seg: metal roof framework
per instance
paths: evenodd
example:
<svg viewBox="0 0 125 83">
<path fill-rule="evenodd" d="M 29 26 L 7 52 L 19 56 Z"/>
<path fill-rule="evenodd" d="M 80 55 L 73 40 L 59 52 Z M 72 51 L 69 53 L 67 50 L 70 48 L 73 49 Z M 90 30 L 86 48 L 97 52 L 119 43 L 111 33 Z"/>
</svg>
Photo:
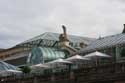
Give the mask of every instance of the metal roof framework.
<svg viewBox="0 0 125 83">
<path fill-rule="evenodd" d="M 40 35 L 30 39 L 21 43 L 15 46 L 18 47 L 18 46 L 21 47 L 26 47 L 41 46 L 47 46 L 51 47 L 56 46 L 54 47 L 58 46 L 59 40 L 59 35 L 61 34 L 55 33 L 48 32 L 44 33 Z M 83 37 L 71 35 L 68 35 L 69 40 L 71 45 L 74 47 L 78 46 L 77 47 L 79 46 L 79 43 L 83 42 L 88 45 L 88 44 L 92 43 L 90 42 L 96 39 L 93 38 Z"/>
</svg>

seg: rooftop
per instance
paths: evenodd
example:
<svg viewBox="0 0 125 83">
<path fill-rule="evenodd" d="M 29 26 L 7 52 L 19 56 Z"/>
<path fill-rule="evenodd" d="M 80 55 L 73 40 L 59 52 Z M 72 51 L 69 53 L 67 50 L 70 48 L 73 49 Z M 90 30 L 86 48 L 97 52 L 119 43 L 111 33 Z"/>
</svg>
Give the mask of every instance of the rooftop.
<svg viewBox="0 0 125 83">
<path fill-rule="evenodd" d="M 81 52 L 84 52 L 92 50 L 96 51 L 95 50 L 107 47 L 115 46 L 121 44 L 125 44 L 125 34 L 124 33 L 122 34 L 118 34 L 105 37 L 101 38 L 98 39 L 94 41 L 89 45 L 85 48 L 81 49 L 80 53 Z"/>
<path fill-rule="evenodd" d="M 25 41 L 17 45 L 22 45 L 28 43 L 34 42 L 37 41 L 36 43 L 39 43 L 38 40 L 46 40 L 59 41 L 59 38 L 60 34 L 58 33 L 57 33 L 48 32 L 44 33 L 40 35 Z M 88 45 L 89 44 L 94 40 L 96 39 L 92 38 L 84 37 L 80 36 L 68 35 L 68 38 L 70 42 L 75 43 L 79 43 L 83 42 Z"/>
</svg>

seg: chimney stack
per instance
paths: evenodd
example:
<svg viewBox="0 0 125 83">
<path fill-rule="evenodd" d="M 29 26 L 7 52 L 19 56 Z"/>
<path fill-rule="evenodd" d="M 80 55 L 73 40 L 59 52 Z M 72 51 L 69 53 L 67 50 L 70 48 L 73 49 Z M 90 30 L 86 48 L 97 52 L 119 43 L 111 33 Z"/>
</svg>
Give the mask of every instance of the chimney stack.
<svg viewBox="0 0 125 83">
<path fill-rule="evenodd" d="M 69 41 L 67 35 L 66 28 L 63 24 L 62 26 L 63 30 L 63 34 L 60 34 L 59 38 L 60 44 L 60 46 L 69 46 Z"/>
<path fill-rule="evenodd" d="M 64 41 L 68 41 L 67 33 L 66 28 L 64 25 L 62 25 L 64 38 Z"/>
<path fill-rule="evenodd" d="M 82 41 L 80 44 L 81 49 L 82 48 L 84 48 L 84 43 Z"/>
<path fill-rule="evenodd" d="M 125 33 L 125 25 L 124 23 L 124 28 L 122 33 Z"/>
</svg>

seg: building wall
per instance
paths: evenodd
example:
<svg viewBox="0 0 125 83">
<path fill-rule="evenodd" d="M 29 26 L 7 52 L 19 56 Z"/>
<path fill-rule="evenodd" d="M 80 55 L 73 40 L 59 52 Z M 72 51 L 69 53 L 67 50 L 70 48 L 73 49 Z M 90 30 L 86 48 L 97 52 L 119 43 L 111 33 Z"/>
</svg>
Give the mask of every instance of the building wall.
<svg viewBox="0 0 125 83">
<path fill-rule="evenodd" d="M 6 62 L 13 65 L 17 66 L 21 66 L 26 65 L 27 61 L 26 63 L 27 59 L 27 55 L 26 57 L 23 57 L 15 59 L 4 61 Z"/>
<path fill-rule="evenodd" d="M 27 59 L 29 55 L 30 51 L 26 51 L 17 53 L 14 54 L 10 57 L 5 58 L 4 61 L 11 64 L 16 66 L 25 65 L 27 63 Z"/>
</svg>

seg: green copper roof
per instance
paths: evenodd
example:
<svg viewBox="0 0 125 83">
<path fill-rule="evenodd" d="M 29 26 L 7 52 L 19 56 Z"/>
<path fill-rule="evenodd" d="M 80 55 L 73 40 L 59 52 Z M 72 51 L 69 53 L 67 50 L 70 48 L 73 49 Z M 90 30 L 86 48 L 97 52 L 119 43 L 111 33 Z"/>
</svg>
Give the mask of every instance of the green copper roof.
<svg viewBox="0 0 125 83">
<path fill-rule="evenodd" d="M 65 58 L 65 53 L 64 52 L 59 50 L 55 48 L 43 47 L 36 47 L 35 49 L 34 47 L 31 53 L 31 54 L 28 59 L 28 63 L 33 64 L 43 63 L 49 61 L 60 58 Z"/>
</svg>

